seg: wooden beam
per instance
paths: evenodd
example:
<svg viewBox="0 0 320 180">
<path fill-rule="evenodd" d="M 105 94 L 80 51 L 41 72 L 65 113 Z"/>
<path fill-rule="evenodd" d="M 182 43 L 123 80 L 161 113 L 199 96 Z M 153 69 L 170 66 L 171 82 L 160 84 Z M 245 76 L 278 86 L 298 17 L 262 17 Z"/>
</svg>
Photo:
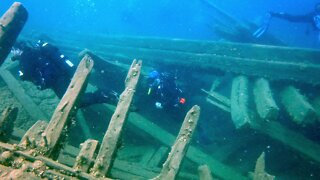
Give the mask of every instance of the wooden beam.
<svg viewBox="0 0 320 180">
<path fill-rule="evenodd" d="M 199 179 L 202 180 L 213 180 L 213 178 L 211 174 L 210 168 L 206 165 L 202 165 L 198 167 Z"/>
<path fill-rule="evenodd" d="M 12 4 L 12 5 L 1 18 L 0 21 L 0 66 L 4 61 L 7 57 L 7 56 L 10 52 L 10 51 L 22 29 L 27 20 L 28 16 L 28 12 L 27 11 L 21 3 L 17 2 L 16 2 Z"/>
<path fill-rule="evenodd" d="M 275 102 L 270 88 L 269 83 L 266 79 L 262 78 L 255 80 L 253 92 L 257 111 L 261 119 L 268 120 L 277 120 L 279 109 Z"/>
<path fill-rule="evenodd" d="M 153 179 L 159 179 L 174 180 L 176 177 L 180 169 L 182 162 L 190 144 L 191 139 L 197 125 L 199 119 L 200 113 L 200 107 L 196 105 L 195 104 L 188 112 L 184 120 L 179 133 L 166 161 L 163 165 L 163 166 L 162 170 L 158 176 Z"/>
<path fill-rule="evenodd" d="M 253 119 L 250 123 L 250 127 L 260 132 L 261 133 L 265 134 L 276 140 L 277 140 L 293 149 L 294 150 L 318 162 L 320 162 L 320 158 L 318 154 L 319 151 L 320 153 L 320 145 L 310 140 L 304 136 L 293 131 L 289 129 L 288 129 L 279 123 L 275 121 L 263 121 L 259 119 Z"/>
<path fill-rule="evenodd" d="M 314 109 L 310 103 L 308 102 L 306 97 L 299 92 L 299 90 L 292 86 L 286 86 L 281 92 L 280 97 L 281 95 L 281 100 L 285 108 L 288 113 L 292 118 L 294 122 L 298 124 L 305 125 L 311 124 L 315 122 L 317 118 L 316 113 Z"/>
<path fill-rule="evenodd" d="M 85 56 L 81 61 L 79 65 L 66 92 L 55 110 L 48 126 L 44 132 L 43 135 L 46 140 L 43 141 L 43 145 L 44 149 L 46 155 L 51 155 L 54 149 L 57 150 L 57 145 L 59 141 L 62 136 L 62 132 L 66 125 L 70 122 L 71 118 L 75 115 L 77 102 L 85 88 L 87 83 L 88 76 L 93 66 L 93 61 L 89 56 Z"/>
<path fill-rule="evenodd" d="M 265 153 L 263 152 L 259 157 L 257 160 L 254 173 L 253 176 L 253 180 L 271 180 L 275 179 L 275 176 L 269 175 L 265 170 Z"/>
<path fill-rule="evenodd" d="M 107 175 L 111 168 L 117 148 L 121 134 L 122 134 L 123 127 L 126 121 L 131 103 L 135 92 L 138 80 L 140 76 L 140 72 L 142 63 L 141 61 L 137 62 L 134 60 L 129 71 L 127 76 L 125 80 L 125 89 L 121 95 L 116 109 L 110 121 L 109 126 L 106 132 L 94 165 L 92 172 L 93 175 L 98 177 L 103 176 L 103 177 Z"/>
<path fill-rule="evenodd" d="M 49 119 L 47 115 L 43 112 L 40 109 L 28 95 L 26 95 L 24 90 L 20 83 L 15 78 L 8 70 L 1 68 L 0 69 L 0 75 L 7 85 L 11 92 L 12 92 L 19 102 L 32 118 L 37 121 L 38 120 L 47 120 Z"/>
<path fill-rule="evenodd" d="M 239 76 L 235 78 L 234 78 L 232 83 L 231 98 L 231 114 L 232 120 L 236 128 L 240 128 L 250 123 L 250 120 L 248 108 L 248 81 L 247 77 L 243 76 Z"/>
<path fill-rule="evenodd" d="M 2 113 L 1 117 L 0 118 L 0 139 L 3 141 L 7 141 L 9 137 L 10 137 L 13 130 L 13 124 L 17 117 L 18 113 L 18 108 L 16 107 L 7 107 Z"/>
<path fill-rule="evenodd" d="M 20 145 L 23 147 L 27 148 L 25 149 L 31 148 L 35 148 L 40 145 L 40 143 L 43 137 L 42 134 L 47 127 L 48 125 L 48 123 L 44 121 L 39 120 L 24 134 L 19 144 Z"/>
<path fill-rule="evenodd" d="M 165 155 L 167 154 L 169 149 L 167 148 L 169 147 L 162 146 L 159 148 L 158 149 L 151 158 L 148 163 L 147 166 L 151 168 L 154 168 L 159 166 L 162 160 L 164 160 Z"/>
<path fill-rule="evenodd" d="M 98 141 L 90 139 L 89 139 L 82 143 L 81 145 L 81 149 L 76 159 L 76 161 L 73 167 L 75 170 L 79 170 L 83 172 L 87 172 L 88 174 L 89 169 L 93 162 L 94 158 L 94 154 L 96 150 L 98 145 Z"/>
</svg>

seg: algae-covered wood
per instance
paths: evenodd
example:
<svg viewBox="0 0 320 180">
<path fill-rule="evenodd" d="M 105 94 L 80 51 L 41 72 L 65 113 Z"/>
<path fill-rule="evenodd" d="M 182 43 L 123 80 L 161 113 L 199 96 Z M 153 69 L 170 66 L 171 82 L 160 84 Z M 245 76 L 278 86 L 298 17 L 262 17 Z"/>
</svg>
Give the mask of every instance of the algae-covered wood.
<svg viewBox="0 0 320 180">
<path fill-rule="evenodd" d="M 62 132 L 66 125 L 71 121 L 71 117 L 76 114 L 76 106 L 79 99 L 86 86 L 88 76 L 93 66 L 93 61 L 89 56 L 85 56 L 80 63 L 76 71 L 66 92 L 62 98 L 51 119 L 46 129 L 43 134 L 44 138 L 43 145 L 47 149 L 45 153 L 49 155 L 56 147 L 60 138 L 63 137 Z"/>
<path fill-rule="evenodd" d="M 16 2 L 12 4 L 12 5 L 1 18 L 0 21 L 0 66 L 6 58 L 7 56 L 10 52 L 11 48 L 14 44 L 19 34 L 27 20 L 28 16 L 28 12 L 27 11 L 21 3 L 17 2 Z"/>
</svg>

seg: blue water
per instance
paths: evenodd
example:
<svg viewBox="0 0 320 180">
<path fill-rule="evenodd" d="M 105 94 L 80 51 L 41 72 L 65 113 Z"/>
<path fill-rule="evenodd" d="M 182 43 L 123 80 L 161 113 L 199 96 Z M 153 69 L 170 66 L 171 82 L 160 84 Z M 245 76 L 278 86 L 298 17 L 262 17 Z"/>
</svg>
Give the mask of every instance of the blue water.
<svg viewBox="0 0 320 180">
<path fill-rule="evenodd" d="M 216 10 L 202 0 L 165 0 L 159 1 L 149 0 L 20 0 L 29 12 L 29 18 L 22 33 L 36 32 L 40 34 L 54 34 L 58 38 L 60 33 L 90 34 L 109 35 L 107 36 L 119 35 L 159 37 L 216 41 L 229 41 L 215 32 L 212 27 L 220 21 L 224 23 L 225 19 L 217 17 Z M 240 152 L 234 152 L 223 158 L 223 163 L 233 166 L 243 173 L 247 173 L 248 169 L 253 170 L 257 156 L 264 150 L 267 155 L 267 170 L 282 179 L 316 179 L 320 177 L 319 170 L 319 163 L 312 161 L 283 144 L 273 139 L 252 130 L 245 131 L 235 130 L 229 114 L 215 108 L 205 101 L 203 92 L 199 92 L 201 88 L 210 89 L 211 82 L 218 72 L 205 72 L 197 74 L 193 77 L 190 69 L 173 68 L 169 70 L 181 76 L 179 80 L 183 79 L 187 96 L 187 103 L 190 108 L 194 102 L 199 103 L 204 113 L 201 117 L 198 133 L 195 138 L 199 146 L 209 153 L 213 151 L 213 156 L 218 156 L 220 152 L 216 150 L 222 146 L 228 150 L 228 143 L 237 144 Z M 229 15 L 244 23 L 252 23 L 256 25 L 260 25 L 265 14 L 270 11 L 279 12 L 286 12 L 292 14 L 304 14 L 312 11 L 315 3 L 320 2 L 315 0 L 274 0 L 266 1 L 258 0 L 254 1 L 250 0 L 206 0 L 214 4 Z M 318 33 L 312 30 L 311 24 L 297 23 L 292 23 L 277 19 L 272 19 L 268 32 L 288 46 L 319 49 Z M 167 131 L 176 132 L 179 127 L 185 113 L 170 112 L 165 115 L 160 113 L 156 108 L 146 114 L 147 117 L 155 117 L 164 123 L 154 122 L 167 125 Z M 319 122 L 316 127 L 308 129 L 294 124 L 287 114 L 280 117 L 278 122 L 287 123 L 286 127 L 294 129 L 301 134 L 306 135 L 313 140 L 319 142 Z M 99 135 L 96 139 L 102 139 L 106 124 L 104 115 L 99 114 L 95 121 L 89 122 L 95 125 L 95 133 Z M 318 87 L 299 83 L 299 87 L 309 93 L 309 98 L 318 96 L 317 92 L 312 91 Z M 147 95 L 142 89 L 135 94 L 143 100 L 136 100 L 141 110 L 149 103 L 145 101 Z M 230 96 L 231 77 L 230 81 L 222 83 L 221 93 L 226 96 Z M 3 14 L 14 1 L 4 0 L 0 6 L 0 14 Z M 282 82 L 276 82 L 273 86 L 277 90 L 283 87 Z M 238 140 L 247 140 L 244 146 L 241 142 L 233 143 Z M 173 119 L 182 119 L 177 122 L 169 122 Z M 229 28 L 236 25 L 228 22 Z M 189 77 L 197 82 L 188 81 Z M 98 54 L 104 51 L 98 48 Z M 283 83 L 291 85 L 291 81 Z M 73 52 L 76 58 L 78 52 Z M 200 87 L 193 87 L 196 83 Z M 97 126 L 96 122 L 102 123 Z M 202 78 L 203 82 L 197 79 Z M 285 113 L 283 109 L 280 113 Z M 277 163 L 280 159 L 282 163 Z M 117 53 L 125 56 L 126 54 Z M 167 116 L 172 118 L 165 119 Z M 295 167 L 296 163 L 300 165 Z"/>
<path fill-rule="evenodd" d="M 46 0 L 22 0 L 22 2 L 29 11 L 30 17 L 25 29 L 33 30 L 46 31 L 56 30 L 57 31 L 66 31 L 86 33 L 118 34 L 148 36 L 159 36 L 194 39 L 207 39 L 205 40 L 219 39 L 207 25 L 214 24 L 211 18 L 214 10 L 200 0 L 181 1 L 177 0 L 165 0 L 161 1 L 141 0 L 125 0 L 121 1 L 111 0 L 106 1 L 100 0 L 58 0 L 54 1 Z M 303 0 L 297 0 L 293 2 L 289 0 L 271 1 L 266 2 L 261 0 L 255 1 L 250 0 L 238 1 L 227 0 L 225 1 L 220 1 L 210 0 L 230 14 L 246 22 L 254 22 L 258 24 L 262 16 L 269 11 L 281 11 L 296 14 L 303 14 L 312 10 L 314 5 L 318 1 L 314 0 L 305 1 Z M 269 31 L 287 44 L 292 46 L 313 47 L 316 36 L 313 32 L 306 36 L 306 32 L 310 29 L 309 25 L 301 24 L 294 24 L 275 19 L 271 24 Z M 0 12 L 2 13 L 11 5 L 13 1 L 6 0 L 1 3 Z"/>
</svg>

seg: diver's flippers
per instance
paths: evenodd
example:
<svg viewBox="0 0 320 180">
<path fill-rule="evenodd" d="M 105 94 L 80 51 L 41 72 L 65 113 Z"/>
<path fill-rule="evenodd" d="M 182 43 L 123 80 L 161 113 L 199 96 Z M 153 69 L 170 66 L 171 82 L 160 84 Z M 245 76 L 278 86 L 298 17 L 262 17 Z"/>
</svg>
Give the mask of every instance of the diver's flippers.
<svg viewBox="0 0 320 180">
<path fill-rule="evenodd" d="M 271 14 L 269 13 L 267 13 L 264 18 L 263 20 L 263 24 L 252 34 L 254 36 L 252 37 L 258 38 L 262 36 L 267 30 L 269 26 L 271 17 Z"/>
</svg>

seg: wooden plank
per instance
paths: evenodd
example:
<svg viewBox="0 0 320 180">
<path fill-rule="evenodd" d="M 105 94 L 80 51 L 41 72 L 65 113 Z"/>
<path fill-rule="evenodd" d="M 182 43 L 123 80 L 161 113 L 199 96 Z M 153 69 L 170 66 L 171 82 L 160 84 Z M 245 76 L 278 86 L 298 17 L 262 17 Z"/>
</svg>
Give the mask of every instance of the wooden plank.
<svg viewBox="0 0 320 180">
<path fill-rule="evenodd" d="M 253 88 L 254 98 L 255 102 L 257 111 L 260 117 L 265 120 L 276 120 L 278 116 L 279 110 L 278 106 L 276 104 L 274 99 L 270 88 L 269 83 L 266 79 L 263 78 L 257 79 L 254 84 L 254 90 Z"/>
<path fill-rule="evenodd" d="M 43 137 L 42 134 L 47 127 L 48 125 L 48 123 L 44 121 L 41 121 L 39 120 L 24 134 L 19 144 L 20 145 L 26 148 L 36 148 L 39 144 L 40 146 L 40 141 L 41 141 Z"/>
<path fill-rule="evenodd" d="M 184 158 L 190 144 L 191 139 L 198 122 L 200 114 L 200 107 L 196 105 L 195 104 L 188 112 L 184 120 L 179 133 L 173 146 L 172 147 L 167 159 L 163 165 L 163 167 L 159 175 L 153 179 L 159 179 L 174 180 L 176 177 L 181 167 L 182 162 Z"/>
<path fill-rule="evenodd" d="M 28 13 L 27 11 L 21 3 L 17 2 L 16 2 L 12 4 L 12 5 L 5 13 L 1 18 L 0 21 L 0 67 L 4 61 L 7 57 L 7 56 L 10 52 L 11 48 L 14 44 L 23 27 L 26 22 L 28 17 Z"/>
<path fill-rule="evenodd" d="M 51 155 L 52 150 L 56 150 L 55 153 L 58 152 L 56 148 L 58 142 L 62 136 L 62 132 L 65 127 L 68 123 L 76 111 L 76 104 L 81 95 L 85 88 L 87 83 L 88 76 L 93 66 L 93 61 L 89 56 L 85 56 L 81 61 L 78 67 L 66 92 L 55 110 L 48 126 L 44 132 L 44 138 L 47 139 L 43 141 L 43 147 L 45 147 L 44 152 L 47 155 Z"/>
<path fill-rule="evenodd" d="M 15 78 L 8 70 L 0 68 L 0 75 L 3 79 L 7 85 L 10 90 L 18 100 L 19 102 L 33 119 L 36 120 L 47 120 L 49 119 L 47 115 L 43 112 L 40 109 L 29 96 L 25 94 L 24 90 L 20 83 Z"/>
<path fill-rule="evenodd" d="M 292 86 L 286 86 L 281 92 L 280 97 L 281 95 L 281 100 L 285 108 L 288 113 L 292 118 L 295 123 L 303 125 L 306 125 L 314 123 L 317 119 L 315 110 L 314 109 L 310 103 L 308 102 L 306 97 L 299 92 L 299 90 Z"/>
<path fill-rule="evenodd" d="M 46 157 L 40 155 L 36 156 L 29 155 L 28 153 L 21 151 L 16 149 L 16 146 L 13 146 L 13 145 L 0 142 L 0 148 L 2 148 L 11 152 L 18 156 L 22 157 L 26 160 L 32 162 L 34 162 L 38 160 L 41 161 L 47 166 L 52 169 L 53 169 L 64 172 L 70 176 L 87 179 L 97 179 L 92 176 L 84 172 L 80 172 L 75 170 L 74 169 L 67 166 L 59 163 L 53 160 Z M 103 179 L 107 180 L 110 178 L 100 178 Z"/>
<path fill-rule="evenodd" d="M 126 121 L 133 96 L 135 92 L 137 83 L 139 79 L 140 75 L 140 71 L 142 63 L 141 61 L 137 62 L 134 60 L 129 71 L 127 76 L 125 80 L 125 89 L 121 95 L 116 109 L 110 121 L 109 126 L 106 132 L 94 165 L 92 172 L 93 175 L 98 177 L 107 175 L 111 168 L 115 153 L 116 153 L 118 144 L 119 143 L 119 139 L 122 133 L 123 127 Z"/>
<path fill-rule="evenodd" d="M 247 77 L 243 76 L 239 76 L 235 78 L 234 78 L 232 83 L 231 98 L 231 114 L 232 120 L 236 128 L 240 128 L 250 123 L 250 120 L 248 108 L 248 81 Z"/>
<path fill-rule="evenodd" d="M 217 107 L 225 111 L 231 112 L 230 106 L 230 102 L 231 103 L 229 99 L 224 98 L 224 96 L 220 96 L 219 94 L 214 92 L 213 90 L 209 92 L 203 89 L 200 90 L 204 92 L 209 96 L 206 98 L 207 102 L 208 102 Z"/>
<path fill-rule="evenodd" d="M 262 121 L 259 119 L 253 119 L 250 123 L 250 127 L 262 133 L 267 135 L 276 140 L 277 140 L 293 149 L 294 150 L 318 162 L 320 162 L 320 157 L 318 156 L 318 152 L 320 152 L 320 145 L 310 140 L 304 136 L 293 131 L 283 126 L 279 123 L 274 121 Z"/>
<path fill-rule="evenodd" d="M 199 165 L 198 171 L 199 175 L 199 179 L 202 180 L 213 180 L 213 178 L 211 174 L 210 168 L 206 165 L 201 165 L 200 167 Z"/>
<path fill-rule="evenodd" d="M 141 164 L 143 166 L 148 167 L 148 164 L 151 159 L 155 153 L 156 151 L 156 149 L 152 147 L 149 147 L 145 148 L 143 152 L 144 152 L 141 159 L 140 158 L 139 164 Z"/>
<path fill-rule="evenodd" d="M 18 113 L 18 108 L 16 107 L 7 107 L 2 113 L 2 114 L 0 118 L 0 139 L 3 141 L 7 141 L 10 139 L 8 139 L 13 131 L 13 124 L 17 117 Z"/>
<path fill-rule="evenodd" d="M 188 151 L 186 157 L 192 161 L 200 165 L 203 164 L 208 164 L 208 165 L 215 175 L 221 178 L 228 179 L 246 179 L 248 178 L 240 174 L 232 168 L 227 166 L 224 164 L 214 159 L 199 149 L 193 146 L 190 146 Z M 135 127 L 140 130 L 143 131 L 151 136 L 157 140 L 164 145 L 168 146 L 169 148 L 171 144 L 173 144 L 175 137 L 171 134 L 145 118 L 139 114 L 135 112 L 131 112 L 129 116 L 128 122 Z M 105 105 L 106 109 L 107 108 L 113 109 L 112 105 Z"/>
<path fill-rule="evenodd" d="M 265 153 L 263 152 L 259 157 L 257 160 L 254 173 L 253 176 L 253 180 L 271 180 L 275 179 L 275 176 L 269 175 L 265 170 Z"/>
<path fill-rule="evenodd" d="M 162 161 L 163 160 L 165 159 L 165 154 L 166 156 L 169 150 L 169 148 L 164 146 L 161 146 L 154 154 L 149 161 L 147 165 L 148 167 L 153 168 L 158 167 Z"/>
<path fill-rule="evenodd" d="M 80 146 L 82 146 L 80 152 L 77 157 L 76 160 L 76 161 L 73 167 L 75 170 L 79 170 L 83 172 L 88 172 L 90 167 L 93 162 L 94 158 L 94 154 L 96 150 L 98 145 L 98 141 L 90 139 L 88 139 Z"/>
<path fill-rule="evenodd" d="M 320 84 L 320 77 L 317 75 L 320 70 L 320 66 L 318 60 L 320 57 L 320 51 L 307 49 L 299 49 L 284 47 L 279 47 L 259 45 L 253 45 L 230 43 L 224 43 L 201 41 L 194 41 L 174 39 L 125 37 L 102 37 L 98 40 L 106 40 L 100 43 L 95 41 L 95 53 L 107 59 L 115 59 L 129 64 L 135 58 L 139 58 L 143 59 L 145 65 L 162 64 L 185 67 L 194 67 L 195 72 L 212 72 L 212 69 L 218 69 L 229 72 L 239 73 L 250 76 L 255 76 L 278 80 L 291 80 L 300 81 L 305 83 Z M 71 44 L 68 46 L 61 46 L 62 49 L 68 49 L 74 51 L 81 51 L 83 48 L 76 48 Z"/>
</svg>

